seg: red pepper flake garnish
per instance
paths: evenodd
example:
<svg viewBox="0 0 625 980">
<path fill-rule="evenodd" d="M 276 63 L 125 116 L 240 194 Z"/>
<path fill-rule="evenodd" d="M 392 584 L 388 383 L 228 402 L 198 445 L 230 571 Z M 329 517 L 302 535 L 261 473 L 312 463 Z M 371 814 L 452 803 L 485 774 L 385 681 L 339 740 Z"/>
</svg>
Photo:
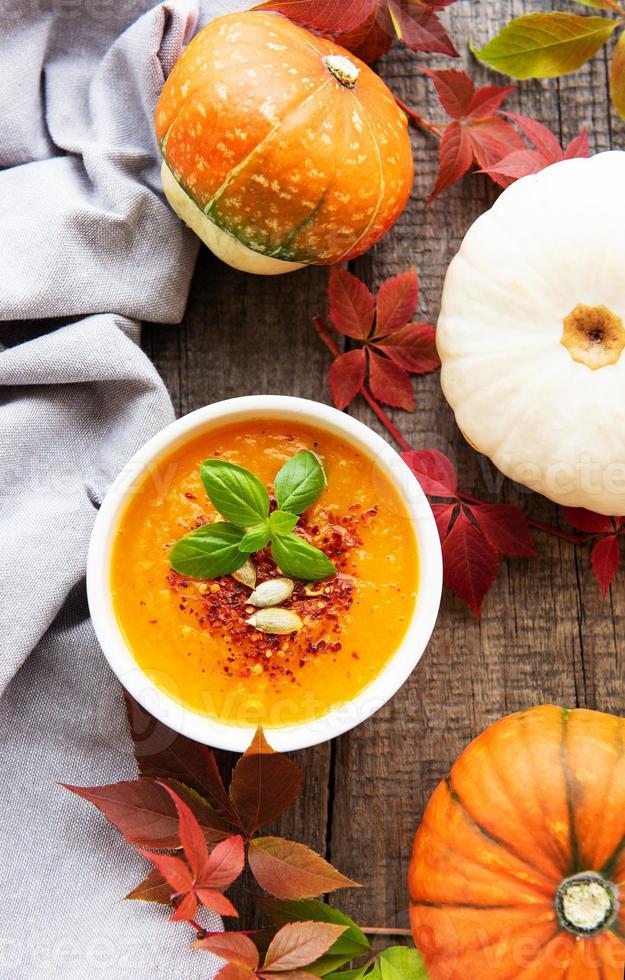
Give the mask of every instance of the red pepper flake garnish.
<svg viewBox="0 0 625 980">
<path fill-rule="evenodd" d="M 352 575 L 351 552 L 362 546 L 360 527 L 371 522 L 379 512 L 377 507 L 363 511 L 360 504 L 352 504 L 347 515 L 338 516 L 333 510 L 317 508 L 310 524 L 303 517 L 296 533 L 325 552 L 337 569 L 336 577 L 326 582 L 312 583 L 296 581 L 293 594 L 282 606 L 298 613 L 305 627 L 292 637 L 263 634 L 247 624 L 250 590 L 229 576 L 210 582 L 193 582 L 171 570 L 166 578 L 173 593 L 178 596 L 180 610 L 195 616 L 199 627 L 222 639 L 225 647 L 221 669 L 226 676 L 244 679 L 256 674 L 276 683 L 299 683 L 291 667 L 296 662 L 301 670 L 320 657 L 338 654 L 342 648 L 340 637 L 343 618 L 352 606 L 357 588 Z M 268 548 L 253 556 L 259 584 L 278 575 L 277 569 Z M 208 523 L 208 517 L 199 514 L 195 519 L 196 527 Z M 352 652 L 351 657 L 359 659 L 358 652 Z M 271 507 L 275 509 L 275 499 L 271 498 Z"/>
</svg>

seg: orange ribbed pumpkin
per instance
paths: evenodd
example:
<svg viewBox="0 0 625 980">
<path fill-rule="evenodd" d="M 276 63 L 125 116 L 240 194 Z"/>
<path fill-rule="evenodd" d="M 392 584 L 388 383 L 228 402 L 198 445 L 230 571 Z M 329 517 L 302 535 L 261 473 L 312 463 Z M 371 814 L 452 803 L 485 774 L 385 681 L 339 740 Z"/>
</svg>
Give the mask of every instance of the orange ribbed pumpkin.
<svg viewBox="0 0 625 980">
<path fill-rule="evenodd" d="M 162 174 L 165 193 L 176 211 L 220 257 L 236 267 L 265 274 L 283 272 L 309 264 L 334 264 L 365 252 L 393 225 L 405 206 L 412 185 L 413 165 L 406 120 L 385 84 L 367 65 L 332 42 L 315 36 L 276 13 L 250 11 L 221 17 L 200 31 L 184 51 L 165 84 L 155 112 L 157 136 L 164 159 Z"/>
<path fill-rule="evenodd" d="M 506 717 L 487 730 L 466 748 L 431 798 L 415 840 L 409 875 L 412 926 L 415 942 L 428 964 L 432 980 L 623 980 L 625 960 L 625 907 L 621 906 L 621 890 L 625 888 L 625 719 L 593 711 L 543 706 Z"/>
</svg>

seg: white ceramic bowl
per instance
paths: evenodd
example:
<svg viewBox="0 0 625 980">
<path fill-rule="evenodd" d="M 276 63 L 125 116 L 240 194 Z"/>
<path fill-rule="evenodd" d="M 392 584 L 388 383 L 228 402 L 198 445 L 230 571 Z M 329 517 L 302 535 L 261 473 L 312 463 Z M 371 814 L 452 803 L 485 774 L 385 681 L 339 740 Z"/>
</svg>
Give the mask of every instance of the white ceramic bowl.
<svg viewBox="0 0 625 980">
<path fill-rule="evenodd" d="M 377 678 L 353 700 L 315 720 L 286 727 L 267 728 L 266 734 L 274 749 L 281 751 L 297 750 L 326 741 L 357 726 L 384 705 L 405 682 L 417 664 L 431 636 L 439 608 L 442 585 L 442 560 L 438 534 L 430 506 L 416 479 L 397 453 L 378 435 L 356 419 L 323 404 L 290 396 L 244 396 L 204 407 L 167 426 L 138 451 L 113 483 L 99 511 L 91 538 L 87 569 L 88 600 L 95 631 L 109 664 L 127 691 L 161 722 L 184 735 L 211 746 L 241 752 L 251 743 L 252 728 L 224 724 L 187 708 L 159 689 L 137 664 L 116 622 L 110 588 L 110 562 L 115 533 L 129 496 L 143 480 L 147 470 L 174 449 L 211 428 L 252 419 L 290 419 L 322 429 L 342 438 L 373 460 L 393 480 L 409 512 L 409 531 L 416 536 L 419 556 L 419 586 L 414 612 L 403 642 Z"/>
</svg>

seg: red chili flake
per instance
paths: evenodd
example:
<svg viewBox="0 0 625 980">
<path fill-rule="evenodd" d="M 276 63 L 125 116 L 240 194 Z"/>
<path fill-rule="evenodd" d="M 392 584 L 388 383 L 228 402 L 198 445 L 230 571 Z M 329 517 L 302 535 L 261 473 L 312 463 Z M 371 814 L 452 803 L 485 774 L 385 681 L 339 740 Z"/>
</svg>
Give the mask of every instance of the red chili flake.
<svg viewBox="0 0 625 980">
<path fill-rule="evenodd" d="M 196 500 L 197 496 L 196 495 L 188 491 L 184 493 L 185 497 L 190 500 Z"/>
</svg>

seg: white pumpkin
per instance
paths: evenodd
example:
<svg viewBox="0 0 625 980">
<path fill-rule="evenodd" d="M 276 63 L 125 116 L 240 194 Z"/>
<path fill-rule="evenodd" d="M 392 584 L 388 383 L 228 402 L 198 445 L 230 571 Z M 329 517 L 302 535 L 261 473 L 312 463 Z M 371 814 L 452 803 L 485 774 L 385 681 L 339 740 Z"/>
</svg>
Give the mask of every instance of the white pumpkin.
<svg viewBox="0 0 625 980">
<path fill-rule="evenodd" d="M 625 152 L 616 151 L 559 163 L 513 184 L 469 230 L 447 273 L 437 334 L 444 393 L 468 442 L 491 459 L 504 474 L 561 504 L 583 507 L 607 515 L 625 515 L 625 227 Z"/>
</svg>

